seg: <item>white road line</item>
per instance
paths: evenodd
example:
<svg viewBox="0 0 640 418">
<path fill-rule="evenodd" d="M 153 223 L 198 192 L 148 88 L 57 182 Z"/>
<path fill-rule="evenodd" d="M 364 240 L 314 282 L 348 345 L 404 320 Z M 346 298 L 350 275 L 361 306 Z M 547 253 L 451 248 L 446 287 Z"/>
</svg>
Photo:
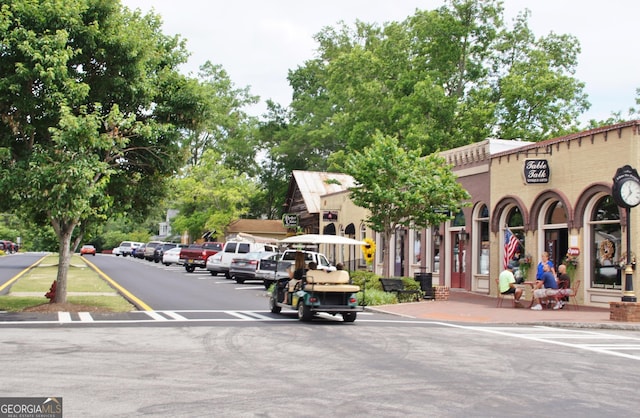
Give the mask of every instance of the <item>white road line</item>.
<svg viewBox="0 0 640 418">
<path fill-rule="evenodd" d="M 58 312 L 58 321 L 61 322 L 72 322 L 71 314 L 68 312 Z"/>
<path fill-rule="evenodd" d="M 78 314 L 79 316 L 81 321 L 86 322 L 93 322 L 94 320 L 90 313 L 88 312 L 79 312 Z"/>
<path fill-rule="evenodd" d="M 478 327 L 438 322 L 440 324 L 450 327 L 468 330 L 474 330 L 498 335 L 525 339 L 532 341 L 558 345 L 571 348 L 578 349 L 640 361 L 640 355 L 634 355 L 618 352 L 614 349 L 603 349 L 599 347 L 593 347 L 586 344 L 574 344 L 562 341 L 558 341 L 561 332 L 568 334 L 574 333 L 579 334 L 587 334 L 596 339 L 609 339 L 616 340 L 625 339 L 638 341 L 638 338 L 626 338 L 604 333 L 599 333 L 588 331 L 560 329 L 556 329 L 551 327 L 536 327 L 529 329 L 522 329 L 527 331 L 538 330 L 549 333 L 545 339 L 545 334 L 537 333 L 532 333 L 524 334 L 505 332 L 501 327 Z M 558 334 L 552 332 L 558 330 Z"/>
<path fill-rule="evenodd" d="M 185 317 L 175 312 L 169 311 L 163 311 L 163 313 L 169 316 L 175 320 L 183 321 L 187 321 L 189 320 Z"/>
<path fill-rule="evenodd" d="M 274 320 L 274 318 L 265 316 L 260 314 L 256 312 L 247 312 L 247 314 L 257 319 L 264 320 Z"/>
<path fill-rule="evenodd" d="M 165 317 L 154 311 L 143 311 L 144 313 L 153 319 L 159 321 L 168 321 L 168 318 Z"/>
<path fill-rule="evenodd" d="M 244 320 L 253 321 L 257 320 L 257 318 L 252 317 L 243 313 L 241 313 L 237 311 L 226 311 L 226 313 L 230 315 Z"/>
</svg>

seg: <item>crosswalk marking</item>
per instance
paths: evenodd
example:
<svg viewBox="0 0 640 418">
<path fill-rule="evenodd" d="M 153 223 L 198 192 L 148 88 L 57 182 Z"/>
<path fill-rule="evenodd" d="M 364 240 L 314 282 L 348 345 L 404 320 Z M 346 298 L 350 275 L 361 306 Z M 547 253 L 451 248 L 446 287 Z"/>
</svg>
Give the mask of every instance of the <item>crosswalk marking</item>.
<svg viewBox="0 0 640 418">
<path fill-rule="evenodd" d="M 88 312 L 81 312 L 78 314 L 81 321 L 86 322 L 93 322 L 94 320 L 90 313 Z"/>
<path fill-rule="evenodd" d="M 163 313 L 164 313 L 174 319 L 174 320 L 185 321 L 187 320 L 187 318 L 175 312 L 167 311 L 163 311 Z"/>
<path fill-rule="evenodd" d="M 154 311 L 143 311 L 144 313 L 153 319 L 159 321 L 166 321 L 169 319 Z"/>
</svg>

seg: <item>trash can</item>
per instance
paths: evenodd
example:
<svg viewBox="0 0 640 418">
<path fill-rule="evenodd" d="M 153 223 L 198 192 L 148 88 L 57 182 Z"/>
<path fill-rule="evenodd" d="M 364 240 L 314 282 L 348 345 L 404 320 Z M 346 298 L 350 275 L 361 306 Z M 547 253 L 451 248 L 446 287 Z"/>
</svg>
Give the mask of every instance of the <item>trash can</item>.
<svg viewBox="0 0 640 418">
<path fill-rule="evenodd" d="M 424 293 L 424 299 L 434 299 L 435 295 L 432 283 L 432 273 L 428 272 L 419 272 L 415 274 L 414 280 L 420 283 L 420 288 Z"/>
</svg>

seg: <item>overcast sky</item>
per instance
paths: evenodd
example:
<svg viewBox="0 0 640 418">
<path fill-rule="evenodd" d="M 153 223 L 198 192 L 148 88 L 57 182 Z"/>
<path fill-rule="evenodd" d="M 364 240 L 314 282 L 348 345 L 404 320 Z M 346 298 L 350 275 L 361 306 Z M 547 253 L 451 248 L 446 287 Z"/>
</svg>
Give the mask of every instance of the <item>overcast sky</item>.
<svg viewBox="0 0 640 418">
<path fill-rule="evenodd" d="M 257 116 L 265 110 L 264 102 L 269 98 L 286 107 L 291 101 L 291 91 L 286 78 L 289 70 L 296 68 L 314 56 L 316 45 L 312 36 L 327 26 L 335 26 L 340 20 L 350 25 L 357 20 L 382 24 L 391 21 L 401 21 L 414 14 L 416 9 L 429 10 L 442 6 L 444 0 L 330 0 L 316 1 L 292 0 L 121 0 L 126 7 L 148 11 L 152 9 L 163 17 L 165 35 L 179 34 L 187 40 L 187 48 L 192 54 L 185 71 L 196 73 L 199 66 L 208 60 L 223 67 L 238 88 L 250 86 L 251 93 L 260 96 L 262 104 L 251 110 Z M 640 0 L 505 0 L 505 16 L 508 21 L 526 7 L 532 12 L 528 23 L 538 38 L 551 32 L 572 34 L 578 38 L 582 48 L 576 77 L 585 83 L 592 107 L 580 120 L 584 123 L 590 119 L 605 119 L 614 111 L 622 110 L 625 115 L 628 108 L 635 105 L 635 91 L 640 85 L 640 54 L 638 48 L 638 18 L 640 14 Z"/>
</svg>

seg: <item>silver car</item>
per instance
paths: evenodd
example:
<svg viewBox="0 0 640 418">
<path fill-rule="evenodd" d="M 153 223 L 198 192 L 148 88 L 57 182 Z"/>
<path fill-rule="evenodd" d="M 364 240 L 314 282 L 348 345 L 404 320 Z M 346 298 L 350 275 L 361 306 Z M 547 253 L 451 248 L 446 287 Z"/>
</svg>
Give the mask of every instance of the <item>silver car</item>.
<svg viewBox="0 0 640 418">
<path fill-rule="evenodd" d="M 277 254 L 273 252 L 261 251 L 259 252 L 251 252 L 244 254 L 239 254 L 231 260 L 229 271 L 229 275 L 238 283 L 243 283 L 247 280 L 263 280 L 259 277 L 256 277 L 256 271 L 261 259 Z"/>
</svg>

